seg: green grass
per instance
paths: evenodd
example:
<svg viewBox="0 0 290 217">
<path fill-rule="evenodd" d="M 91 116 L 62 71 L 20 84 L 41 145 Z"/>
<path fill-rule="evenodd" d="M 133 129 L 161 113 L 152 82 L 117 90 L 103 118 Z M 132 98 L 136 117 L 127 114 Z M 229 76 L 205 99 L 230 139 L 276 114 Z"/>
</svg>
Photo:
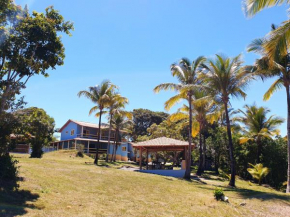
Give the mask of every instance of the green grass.
<svg viewBox="0 0 290 217">
<path fill-rule="evenodd" d="M 19 192 L 10 193 L 0 192 L 0 215 L 7 216 L 23 215 L 28 216 L 288 216 L 290 212 L 290 197 L 283 193 L 262 186 L 252 185 L 245 181 L 237 179 L 237 188 L 227 188 L 228 181 L 222 179 L 211 174 L 206 174 L 204 178 L 187 181 L 181 179 L 121 170 L 117 169 L 124 165 L 135 166 L 131 164 L 125 164 L 120 162 L 107 164 L 101 161 L 99 166 L 93 165 L 93 159 L 88 157 L 76 159 L 74 151 L 59 151 L 43 155 L 43 159 L 30 159 L 28 155 L 15 154 L 20 163 L 20 175 L 24 181 L 19 181 L 20 187 Z M 214 200 L 213 191 L 217 186 L 222 187 L 226 196 L 228 196 L 230 204 Z M 245 201 L 246 206 L 239 206 Z"/>
</svg>

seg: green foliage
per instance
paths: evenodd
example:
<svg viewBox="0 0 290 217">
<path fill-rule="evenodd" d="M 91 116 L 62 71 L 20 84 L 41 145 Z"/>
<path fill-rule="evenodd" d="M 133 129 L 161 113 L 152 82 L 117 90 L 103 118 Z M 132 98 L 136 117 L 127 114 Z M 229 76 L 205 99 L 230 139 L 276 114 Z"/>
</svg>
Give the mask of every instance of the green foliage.
<svg viewBox="0 0 290 217">
<path fill-rule="evenodd" d="M 20 110 L 15 113 L 16 116 L 21 123 L 21 130 L 23 134 L 27 134 L 31 135 L 28 139 L 27 141 L 31 143 L 32 147 L 32 150 L 31 157 L 39 158 L 42 156 L 43 152 L 42 150 L 43 146 L 47 145 L 52 141 L 53 137 L 55 122 L 54 124 L 54 119 L 51 117 L 42 109 L 34 107 L 33 107 L 25 109 L 21 110 Z"/>
<path fill-rule="evenodd" d="M 82 157 L 83 159 L 84 155 L 84 145 L 82 144 L 78 144 L 77 147 L 77 152 L 76 157 Z"/>
<path fill-rule="evenodd" d="M 17 183 L 18 175 L 18 166 L 17 168 L 18 161 L 14 159 L 13 158 L 13 157 L 8 154 L 4 154 L 6 155 L 0 155 L 0 191 L 2 187 L 6 189 L 10 189 L 12 190 L 18 187 Z"/>
<path fill-rule="evenodd" d="M 252 177 L 258 181 L 259 185 L 261 185 L 261 183 L 262 179 L 266 177 L 268 175 L 269 171 L 270 170 L 266 167 L 263 167 L 263 164 L 258 164 L 254 165 L 250 163 L 249 164 L 251 167 L 252 165 L 252 168 L 248 168 L 247 170 L 252 176 Z"/>
<path fill-rule="evenodd" d="M 147 130 L 151 125 L 155 123 L 156 124 L 158 125 L 165 120 L 166 120 L 169 115 L 169 114 L 162 112 L 157 112 L 151 111 L 147 109 L 134 109 L 133 112 L 133 121 L 134 125 L 131 134 L 131 139 L 134 141 L 136 141 L 138 136 L 143 136 L 147 135 L 148 136 L 150 135 Z"/>
<path fill-rule="evenodd" d="M 220 188 L 216 188 L 213 193 L 214 193 L 214 197 L 218 202 L 218 200 L 222 200 L 222 198 L 224 195 L 223 190 Z"/>
<path fill-rule="evenodd" d="M 73 30 L 73 24 L 70 22 L 66 22 L 59 12 L 52 7 L 53 6 L 47 8 L 44 13 L 38 13 L 34 11 L 32 14 L 29 14 L 27 8 L 23 9 L 19 6 L 15 5 L 13 1 L 5 0 L 0 3 L 4 7 L 0 9 L 0 94 L 0 114 L 5 110 L 11 109 L 16 95 L 19 95 L 29 79 L 31 77 L 37 74 L 48 76 L 47 69 L 53 69 L 57 66 L 63 65 L 65 56 L 64 47 L 59 33 L 65 32 L 63 33 L 70 35 L 70 31 Z"/>
</svg>

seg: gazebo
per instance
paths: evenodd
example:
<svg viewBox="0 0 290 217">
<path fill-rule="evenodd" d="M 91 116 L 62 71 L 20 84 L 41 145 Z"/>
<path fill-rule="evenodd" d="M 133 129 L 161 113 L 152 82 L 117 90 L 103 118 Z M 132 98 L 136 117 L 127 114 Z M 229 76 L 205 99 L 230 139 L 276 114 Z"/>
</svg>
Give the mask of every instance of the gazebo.
<svg viewBox="0 0 290 217">
<path fill-rule="evenodd" d="M 138 150 L 139 150 L 139 160 L 140 170 L 141 172 L 152 173 L 161 175 L 179 177 L 183 177 L 184 175 L 186 165 L 186 161 L 185 159 L 187 155 L 186 154 L 184 155 L 184 159 L 182 162 L 181 170 L 148 170 L 148 157 L 149 153 L 152 153 L 160 151 L 184 151 L 185 154 L 186 153 L 189 145 L 188 142 L 178 140 L 165 137 L 162 137 L 138 143 L 133 143 L 133 147 Z M 143 153 L 146 152 L 146 160 L 147 164 L 146 166 L 146 170 L 142 170 L 142 153 Z"/>
</svg>

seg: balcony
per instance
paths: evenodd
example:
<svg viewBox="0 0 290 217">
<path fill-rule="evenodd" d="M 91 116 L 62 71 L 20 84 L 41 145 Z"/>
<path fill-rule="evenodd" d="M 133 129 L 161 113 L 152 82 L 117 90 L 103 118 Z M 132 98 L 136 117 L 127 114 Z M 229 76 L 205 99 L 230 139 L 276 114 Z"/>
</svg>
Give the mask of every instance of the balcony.
<svg viewBox="0 0 290 217">
<path fill-rule="evenodd" d="M 96 139 L 96 140 L 98 139 L 98 135 L 92 134 L 77 134 L 77 138 L 81 138 L 92 139 Z M 101 136 L 101 140 L 105 140 L 108 141 L 108 136 L 102 135 Z M 115 140 L 115 136 L 113 135 L 110 140 L 113 141 Z"/>
</svg>

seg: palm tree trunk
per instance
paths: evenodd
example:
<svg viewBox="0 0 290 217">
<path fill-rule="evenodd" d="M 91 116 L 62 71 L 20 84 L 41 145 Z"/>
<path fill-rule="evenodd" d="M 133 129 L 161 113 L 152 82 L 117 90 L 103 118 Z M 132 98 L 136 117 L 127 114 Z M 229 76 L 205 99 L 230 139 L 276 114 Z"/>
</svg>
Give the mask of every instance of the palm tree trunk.
<svg viewBox="0 0 290 217">
<path fill-rule="evenodd" d="M 231 169 L 231 176 L 229 184 L 230 186 L 235 187 L 235 173 L 236 175 L 235 166 L 235 162 L 233 150 L 233 144 L 232 140 L 231 129 L 229 117 L 228 110 L 228 103 L 226 102 L 224 102 L 226 118 L 227 130 L 229 146 L 229 150 Z"/>
<path fill-rule="evenodd" d="M 290 193 L 290 102 L 289 89 L 289 85 L 287 85 L 286 88 L 287 104 L 287 140 L 288 150 L 287 148 L 288 156 L 288 163 L 287 180 L 287 184 L 286 193 Z"/>
<path fill-rule="evenodd" d="M 114 159 L 114 163 L 116 160 L 116 153 L 118 145 L 118 137 L 119 131 L 120 130 L 116 129 L 116 138 L 115 142 L 116 141 L 115 146 L 115 150 Z"/>
<path fill-rule="evenodd" d="M 206 169 L 206 146 L 205 135 L 203 135 L 203 163 L 202 170 L 203 168 L 202 172 L 204 172 Z"/>
<path fill-rule="evenodd" d="M 260 139 L 257 139 L 257 163 L 260 163 L 261 149 L 262 149 L 261 144 L 262 146 Z"/>
<path fill-rule="evenodd" d="M 96 147 L 96 154 L 94 164 L 98 165 L 98 159 L 99 151 L 99 147 L 101 135 L 101 122 L 102 110 L 100 110 L 99 122 L 98 137 L 98 141 Z"/>
<path fill-rule="evenodd" d="M 203 161 L 202 154 L 203 150 L 202 152 L 202 137 L 201 128 L 200 126 L 199 133 L 199 155 L 200 153 L 199 158 L 199 166 L 196 174 L 200 176 L 201 175 L 203 171 L 202 166 L 203 166 L 203 162 L 201 161 Z"/>
<path fill-rule="evenodd" d="M 106 162 L 108 162 L 108 158 L 110 151 L 110 141 L 111 137 L 110 139 L 111 135 L 112 121 L 111 122 L 112 117 L 112 113 L 110 116 L 110 124 L 109 129 L 108 140 L 107 153 L 106 158 Z"/>
<path fill-rule="evenodd" d="M 184 178 L 190 180 L 191 168 L 191 151 L 192 135 L 192 96 L 189 92 L 188 94 L 189 111 L 189 124 L 188 141 L 189 143 L 187 156 L 186 163 L 186 169 L 185 173 Z"/>
</svg>

